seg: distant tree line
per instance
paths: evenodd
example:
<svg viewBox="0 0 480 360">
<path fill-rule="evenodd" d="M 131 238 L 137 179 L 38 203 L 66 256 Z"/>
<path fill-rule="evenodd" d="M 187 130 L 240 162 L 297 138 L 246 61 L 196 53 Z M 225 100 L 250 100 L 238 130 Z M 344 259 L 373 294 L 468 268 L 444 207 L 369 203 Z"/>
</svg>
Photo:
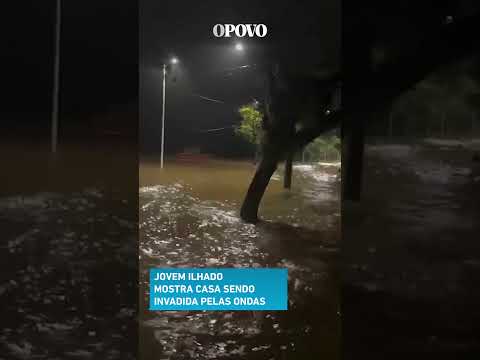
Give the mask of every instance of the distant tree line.
<svg viewBox="0 0 480 360">
<path fill-rule="evenodd" d="M 401 96 L 388 108 L 380 110 L 376 115 L 375 121 L 369 124 L 369 135 L 386 137 L 459 137 L 480 136 L 480 74 L 473 61 L 462 65 L 460 71 L 456 68 L 452 70 L 445 69 L 419 83 L 416 87 Z"/>
</svg>

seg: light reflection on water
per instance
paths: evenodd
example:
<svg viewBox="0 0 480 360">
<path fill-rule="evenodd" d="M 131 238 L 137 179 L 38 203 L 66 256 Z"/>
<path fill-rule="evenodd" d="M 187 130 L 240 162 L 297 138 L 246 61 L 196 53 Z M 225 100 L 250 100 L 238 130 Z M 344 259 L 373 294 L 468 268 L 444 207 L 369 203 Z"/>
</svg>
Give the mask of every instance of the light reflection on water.
<svg viewBox="0 0 480 360">
<path fill-rule="evenodd" d="M 141 339 L 142 359 L 210 359 L 225 358 L 258 359 L 310 358 L 321 355 L 326 359 L 337 359 L 339 342 L 338 287 L 335 259 L 339 234 L 339 208 L 338 183 L 335 179 L 336 170 L 306 166 L 294 168 L 293 191 L 286 191 L 281 188 L 281 181 L 272 180 L 259 213 L 265 221 L 256 226 L 243 223 L 238 216 L 238 208 L 254 169 L 250 164 L 231 162 L 212 162 L 202 166 L 168 164 L 162 172 L 152 164 L 141 167 L 140 212 L 140 284 L 142 312 L 141 327 Z M 289 271 L 289 312 L 151 312 L 147 310 L 147 272 L 150 267 L 287 267 Z"/>
</svg>

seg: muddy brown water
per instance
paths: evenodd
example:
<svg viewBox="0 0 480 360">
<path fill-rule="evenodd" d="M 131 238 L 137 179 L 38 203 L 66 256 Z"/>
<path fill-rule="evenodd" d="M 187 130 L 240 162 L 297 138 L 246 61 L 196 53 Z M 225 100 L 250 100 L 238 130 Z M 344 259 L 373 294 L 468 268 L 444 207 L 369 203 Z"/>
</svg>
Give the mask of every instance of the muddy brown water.
<svg viewBox="0 0 480 360">
<path fill-rule="evenodd" d="M 339 359 L 339 290 L 336 260 L 340 226 L 339 184 L 336 167 L 303 165 L 294 167 L 293 189 L 289 191 L 282 189 L 281 170 L 273 176 L 260 210 L 263 221 L 257 226 L 243 223 L 238 216 L 239 206 L 255 169 L 251 163 L 212 160 L 202 164 L 184 164 L 169 161 L 162 171 L 156 161 L 142 162 L 140 170 L 140 304 L 141 308 L 140 331 L 141 359 L 310 359 L 314 358 Z M 289 311 L 241 312 L 152 312 L 147 310 L 147 270 L 152 267 L 285 267 L 289 269 Z"/>
<path fill-rule="evenodd" d="M 289 268 L 289 312 L 142 312 L 140 326 L 142 355 L 144 359 L 214 359 L 223 357 L 247 359 L 309 359 L 319 355 L 326 359 L 337 359 L 339 346 L 338 288 L 336 264 L 340 214 L 337 183 L 333 176 L 336 172 L 334 168 L 314 169 L 308 166 L 294 169 L 293 191 L 283 191 L 279 173 L 272 180 L 261 209 L 264 222 L 257 226 L 243 224 L 238 217 L 239 206 L 254 170 L 249 162 L 213 161 L 197 166 L 168 163 L 163 172 L 156 163 L 142 163 L 140 170 L 140 302 L 145 310 L 145 270 L 152 266 L 280 266 Z M 62 146 L 58 157 L 51 162 L 48 150 L 31 145 L 6 147 L 3 159 L 8 172 L 3 175 L 0 222 L 4 237 L 1 250 L 2 262 L 1 297 L 8 305 L 2 308 L 0 339 L 3 356 L 7 358 L 72 359 L 81 357 L 94 359 L 135 358 L 131 350 L 136 340 L 129 335 L 136 330 L 134 302 L 130 297 L 136 286 L 132 271 L 136 271 L 136 219 L 131 210 L 138 199 L 132 188 L 134 184 L 130 170 L 136 159 L 119 144 L 109 144 L 88 149 Z"/>
</svg>

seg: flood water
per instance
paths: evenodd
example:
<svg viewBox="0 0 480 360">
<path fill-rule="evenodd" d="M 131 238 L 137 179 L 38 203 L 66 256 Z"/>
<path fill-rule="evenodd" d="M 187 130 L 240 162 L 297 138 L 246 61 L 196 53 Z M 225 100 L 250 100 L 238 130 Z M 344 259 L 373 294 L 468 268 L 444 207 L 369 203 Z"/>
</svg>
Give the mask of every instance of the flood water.
<svg viewBox="0 0 480 360">
<path fill-rule="evenodd" d="M 222 161 L 211 160 L 202 164 L 184 164 L 168 162 L 162 171 L 156 162 L 142 162 L 140 170 L 140 212 L 139 216 L 140 236 L 140 339 L 141 359 L 310 359 L 314 358 L 339 359 L 339 290 L 336 260 L 340 230 L 340 215 L 338 167 L 322 165 L 298 165 L 294 167 L 293 188 L 290 192 L 282 188 L 281 170 L 274 174 L 260 210 L 261 223 L 256 226 L 242 222 L 238 215 L 240 205 L 255 169 L 253 165 L 246 162 Z M 148 270 L 152 267 L 286 267 L 289 271 L 289 311 L 241 311 L 154 312 L 148 310 Z"/>
<path fill-rule="evenodd" d="M 365 183 L 361 204 L 344 204 L 342 211 L 342 267 L 343 353 L 345 359 L 367 358 L 372 359 L 403 359 L 407 358 L 440 359 L 468 359 L 480 353 L 479 339 L 480 329 L 479 292 L 480 266 L 479 221 L 480 165 L 471 158 L 480 148 L 464 140 L 460 146 L 456 142 L 440 139 L 433 142 L 425 140 L 408 143 L 367 145 L 365 155 Z"/>
<path fill-rule="evenodd" d="M 131 335 L 137 332 L 136 312 L 137 272 L 137 212 L 137 183 L 134 177 L 137 173 L 136 150 L 120 142 L 95 143 L 89 146 L 61 143 L 56 157 L 52 158 L 47 144 L 15 143 L 2 142 L 1 160 L 4 170 L 0 179 L 0 227 L 2 231 L 2 240 L 0 244 L 0 297 L 2 304 L 0 311 L 0 359 L 136 359 L 137 337 Z"/>
</svg>

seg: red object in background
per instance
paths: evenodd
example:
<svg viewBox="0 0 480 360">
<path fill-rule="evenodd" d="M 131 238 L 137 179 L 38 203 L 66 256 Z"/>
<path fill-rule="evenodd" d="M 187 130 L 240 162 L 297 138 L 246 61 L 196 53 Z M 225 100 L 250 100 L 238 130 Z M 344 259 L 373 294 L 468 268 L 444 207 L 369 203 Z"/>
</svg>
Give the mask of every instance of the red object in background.
<svg viewBox="0 0 480 360">
<path fill-rule="evenodd" d="M 176 160 L 180 162 L 196 163 L 201 162 L 205 162 L 209 160 L 210 158 L 209 154 L 205 154 L 190 152 L 181 152 L 183 153 L 178 153 L 176 156 Z"/>
</svg>

